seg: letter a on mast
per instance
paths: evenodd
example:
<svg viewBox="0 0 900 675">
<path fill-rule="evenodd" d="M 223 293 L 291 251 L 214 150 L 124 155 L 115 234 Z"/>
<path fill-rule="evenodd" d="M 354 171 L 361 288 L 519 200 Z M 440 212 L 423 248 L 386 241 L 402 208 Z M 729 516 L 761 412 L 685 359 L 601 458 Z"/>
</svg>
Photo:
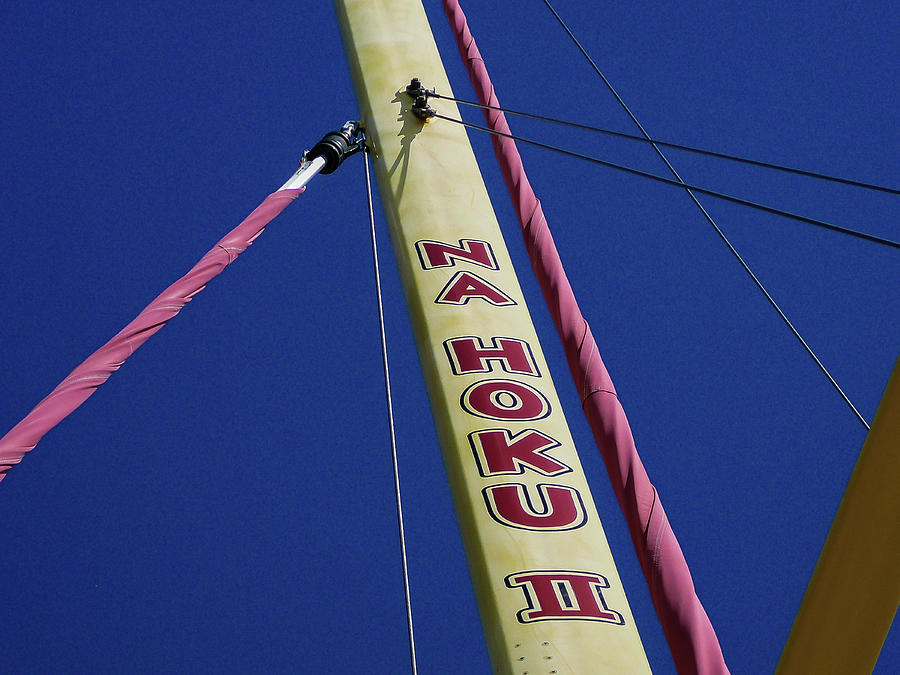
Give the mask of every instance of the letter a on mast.
<svg viewBox="0 0 900 675">
<path fill-rule="evenodd" d="M 646 656 L 531 320 L 464 128 L 434 118 L 424 122 L 414 115 L 405 86 L 414 76 L 443 93 L 451 91 L 420 0 L 336 0 L 335 4 L 378 181 L 412 321 L 493 668 L 497 673 L 649 673 Z M 452 103 L 442 101 L 442 113 L 459 114 Z"/>
</svg>

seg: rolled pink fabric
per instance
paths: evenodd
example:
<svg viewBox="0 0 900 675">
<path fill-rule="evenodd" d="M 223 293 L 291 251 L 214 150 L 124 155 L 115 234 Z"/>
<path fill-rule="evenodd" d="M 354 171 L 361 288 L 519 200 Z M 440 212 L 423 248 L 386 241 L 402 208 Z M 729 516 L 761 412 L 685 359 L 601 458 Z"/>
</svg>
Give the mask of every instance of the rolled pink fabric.
<svg viewBox="0 0 900 675">
<path fill-rule="evenodd" d="M 306 188 L 280 190 L 271 194 L 242 222 L 224 237 L 186 274 L 167 288 L 132 321 L 109 341 L 77 367 L 21 421 L 0 440 L 0 482 L 4 478 L 11 467 L 20 462 L 26 453 L 33 449 L 43 436 L 78 407 L 125 362 L 128 357 L 179 312 L 212 279 L 219 274 L 245 250 L 249 247 L 275 217 Z"/>
<path fill-rule="evenodd" d="M 679 673 L 728 673 L 715 632 L 695 591 L 689 569 L 663 509 L 656 490 L 649 478 L 636 449 L 627 419 L 588 325 L 581 313 L 570 285 L 538 199 L 530 185 L 514 140 L 492 134 L 492 142 L 521 226 L 531 262 L 564 347 L 573 379 L 580 393 L 584 411 L 605 464 L 621 509 L 626 519 L 636 552 L 649 587 L 651 597 Z M 443 0 L 444 8 L 456 37 L 457 45 L 481 105 L 501 107 L 458 0 Z M 484 114 L 491 129 L 508 134 L 510 130 L 503 112 L 485 109 Z"/>
</svg>

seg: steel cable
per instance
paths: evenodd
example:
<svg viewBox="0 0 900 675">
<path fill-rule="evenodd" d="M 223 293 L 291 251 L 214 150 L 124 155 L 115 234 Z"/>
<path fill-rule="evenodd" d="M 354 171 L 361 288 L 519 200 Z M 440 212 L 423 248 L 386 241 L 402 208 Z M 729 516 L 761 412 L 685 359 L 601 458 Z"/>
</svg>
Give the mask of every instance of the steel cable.
<svg viewBox="0 0 900 675">
<path fill-rule="evenodd" d="M 493 110 L 530 119 L 552 123 L 619 138 L 668 147 L 694 153 L 784 172 L 892 194 L 900 195 L 900 189 L 892 188 L 879 185 L 786 166 L 739 156 L 657 139 L 652 139 L 599 127 L 506 108 L 500 108 L 445 95 L 429 90 L 426 96 L 484 109 Z"/>
<path fill-rule="evenodd" d="M 891 240 L 805 216 L 706 188 L 686 183 L 679 178 L 675 180 L 594 157 L 541 142 L 502 132 L 439 114 L 435 112 L 434 117 L 466 126 L 481 131 L 556 152 L 666 184 L 672 185 L 715 197 L 720 199 L 827 229 L 876 243 L 900 249 L 900 242 Z"/>
<path fill-rule="evenodd" d="M 657 144 L 653 143 L 651 138 L 624 101 L 587 52 L 548 0 L 543 1 L 607 87 L 617 100 L 644 137 L 649 141 L 658 155 L 663 161 L 681 186 L 685 189 L 692 200 L 753 281 L 836 390 L 867 430 L 869 430 L 869 425 L 791 322 L 758 278 L 743 259 L 716 222 L 697 198 L 693 191 L 702 192 L 698 188 L 687 186 Z M 873 236 L 844 230 L 842 227 L 839 231 L 869 239 Z M 900 244 L 885 240 L 880 242 L 900 248 Z M 837 226 L 831 226 L 820 222 L 816 224 L 837 230 Z"/>
<path fill-rule="evenodd" d="M 372 250 L 374 275 L 379 323 L 388 420 L 393 470 L 394 489 L 401 554 L 403 583 L 404 587 L 411 669 L 413 675 L 417 675 L 417 667 L 413 626 L 408 566 L 400 484 L 398 459 L 392 401 L 381 284 L 374 215 L 368 149 L 365 153 L 365 174 L 368 211 Z"/>
</svg>

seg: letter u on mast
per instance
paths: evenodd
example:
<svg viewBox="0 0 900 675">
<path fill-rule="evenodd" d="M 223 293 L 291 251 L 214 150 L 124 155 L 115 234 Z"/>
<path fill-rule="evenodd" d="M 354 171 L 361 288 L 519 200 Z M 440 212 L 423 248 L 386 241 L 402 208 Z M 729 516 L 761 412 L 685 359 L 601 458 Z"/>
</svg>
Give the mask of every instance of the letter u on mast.
<svg viewBox="0 0 900 675">
<path fill-rule="evenodd" d="M 451 91 L 420 0 L 335 0 L 335 4 L 378 181 L 412 321 L 493 668 L 497 673 L 649 672 L 649 666 L 553 384 L 467 136 L 461 126 L 434 119 L 424 123 L 410 111 L 414 102 L 403 90 L 413 76 L 442 92 Z M 452 103 L 441 101 L 442 113 L 459 114 Z"/>
</svg>

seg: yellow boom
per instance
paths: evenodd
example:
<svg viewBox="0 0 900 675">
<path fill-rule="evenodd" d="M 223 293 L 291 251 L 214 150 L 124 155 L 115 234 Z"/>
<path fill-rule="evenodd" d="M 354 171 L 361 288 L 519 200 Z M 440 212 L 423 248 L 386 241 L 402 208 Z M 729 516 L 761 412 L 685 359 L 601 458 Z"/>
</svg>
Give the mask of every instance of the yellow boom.
<svg viewBox="0 0 900 675">
<path fill-rule="evenodd" d="M 852 474 L 780 660 L 777 671 L 778 675 L 870 673 L 874 667 L 900 602 L 900 364 L 898 360 Z"/>
</svg>

